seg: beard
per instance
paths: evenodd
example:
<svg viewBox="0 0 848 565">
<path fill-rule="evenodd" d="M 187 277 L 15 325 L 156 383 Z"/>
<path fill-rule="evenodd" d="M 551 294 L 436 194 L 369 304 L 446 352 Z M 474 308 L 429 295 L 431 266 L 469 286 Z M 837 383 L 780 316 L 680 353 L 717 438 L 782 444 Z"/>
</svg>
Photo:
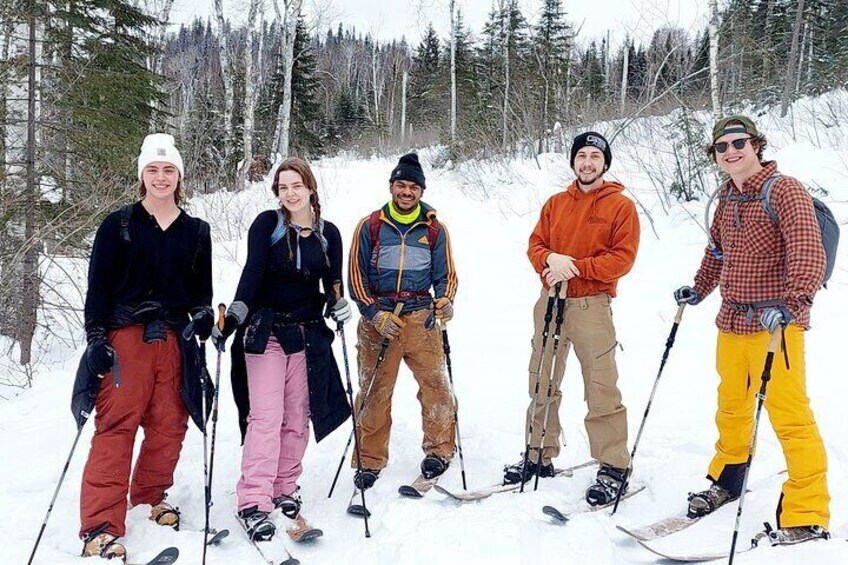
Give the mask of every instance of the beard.
<svg viewBox="0 0 848 565">
<path fill-rule="evenodd" d="M 578 172 L 577 177 L 578 182 L 580 185 L 587 186 L 591 185 L 595 182 L 602 177 L 602 173 L 592 170 L 594 171 L 588 172 Z"/>
</svg>

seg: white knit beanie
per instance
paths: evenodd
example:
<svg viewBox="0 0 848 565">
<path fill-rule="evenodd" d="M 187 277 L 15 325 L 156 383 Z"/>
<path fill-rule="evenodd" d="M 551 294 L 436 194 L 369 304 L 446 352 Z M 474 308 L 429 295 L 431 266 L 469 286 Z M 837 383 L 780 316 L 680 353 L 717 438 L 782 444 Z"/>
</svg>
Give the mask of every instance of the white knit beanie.
<svg viewBox="0 0 848 565">
<path fill-rule="evenodd" d="M 166 162 L 174 165 L 178 170 L 182 179 L 184 175 L 184 167 L 182 158 L 175 146 L 175 141 L 172 135 L 161 133 L 154 133 L 146 136 L 143 142 L 141 150 L 138 159 L 138 179 L 141 180 L 143 169 L 149 164 L 153 162 Z"/>
</svg>

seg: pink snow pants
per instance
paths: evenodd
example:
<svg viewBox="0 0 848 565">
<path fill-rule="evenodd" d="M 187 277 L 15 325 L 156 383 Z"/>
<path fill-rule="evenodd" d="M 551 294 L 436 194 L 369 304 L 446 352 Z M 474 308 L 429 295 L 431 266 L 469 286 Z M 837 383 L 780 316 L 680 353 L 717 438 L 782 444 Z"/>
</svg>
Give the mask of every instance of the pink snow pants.
<svg viewBox="0 0 848 565">
<path fill-rule="evenodd" d="M 243 449 L 242 474 L 236 488 L 239 510 L 255 506 L 267 512 L 274 510 L 272 498 L 295 493 L 297 487 L 296 482 L 302 472 L 302 460 L 308 443 L 309 433 L 309 400 L 305 350 L 287 356 L 274 337 L 271 337 L 263 354 L 245 354 L 246 362 L 250 407 L 247 430 Z"/>
</svg>

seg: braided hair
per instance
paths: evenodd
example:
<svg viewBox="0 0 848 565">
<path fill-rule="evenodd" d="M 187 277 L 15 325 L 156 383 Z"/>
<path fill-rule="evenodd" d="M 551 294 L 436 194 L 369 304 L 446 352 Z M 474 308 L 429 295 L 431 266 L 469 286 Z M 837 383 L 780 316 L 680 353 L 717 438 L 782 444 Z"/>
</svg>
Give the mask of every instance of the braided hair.
<svg viewBox="0 0 848 565">
<path fill-rule="evenodd" d="M 312 230 L 317 233 L 324 255 L 325 263 L 328 268 L 330 264 L 327 252 L 327 243 L 323 233 L 323 222 L 321 218 L 321 207 L 317 189 L 317 182 L 309 164 L 305 160 L 295 157 L 289 157 L 282 162 L 274 172 L 271 189 L 275 197 L 279 197 L 279 176 L 282 171 L 292 171 L 298 174 L 309 191 L 309 200 L 312 213 Z M 285 219 L 285 236 L 288 246 L 290 260 L 295 260 L 291 244 L 289 227 L 291 223 L 290 212 L 281 202 L 280 207 Z"/>
</svg>

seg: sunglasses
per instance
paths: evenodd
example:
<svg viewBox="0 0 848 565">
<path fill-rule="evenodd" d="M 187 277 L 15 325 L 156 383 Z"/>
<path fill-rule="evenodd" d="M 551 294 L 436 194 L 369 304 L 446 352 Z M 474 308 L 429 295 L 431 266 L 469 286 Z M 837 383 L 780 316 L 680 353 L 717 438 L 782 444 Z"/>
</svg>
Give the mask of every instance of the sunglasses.
<svg viewBox="0 0 848 565">
<path fill-rule="evenodd" d="M 715 151 L 722 154 L 727 151 L 729 145 L 731 145 L 737 150 L 742 150 L 745 146 L 752 138 L 739 138 L 741 139 L 736 139 L 729 142 L 716 142 L 714 145 Z"/>
</svg>

